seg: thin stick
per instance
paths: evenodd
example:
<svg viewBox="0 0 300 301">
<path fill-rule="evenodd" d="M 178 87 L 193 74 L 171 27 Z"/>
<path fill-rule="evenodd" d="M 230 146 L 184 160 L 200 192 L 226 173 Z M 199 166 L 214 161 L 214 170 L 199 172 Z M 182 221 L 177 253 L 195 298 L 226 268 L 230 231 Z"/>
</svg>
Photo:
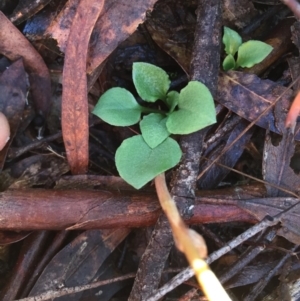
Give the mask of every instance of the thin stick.
<svg viewBox="0 0 300 301">
<path fill-rule="evenodd" d="M 129 273 L 129 274 L 111 279 L 98 281 L 90 284 L 80 286 L 65 288 L 58 290 L 51 290 L 36 296 L 15 300 L 16 301 L 39 301 L 52 300 L 59 297 L 84 291 L 85 290 L 93 289 L 98 287 L 101 286 L 120 281 L 126 280 L 132 278 L 133 278 L 137 275 L 134 273 Z"/>
<path fill-rule="evenodd" d="M 248 301 L 255 300 L 269 282 L 270 281 L 272 277 L 274 277 L 279 270 L 282 269 L 282 268 L 286 262 L 291 256 L 291 254 L 290 253 L 286 253 L 288 254 L 284 255 L 274 268 L 264 277 L 258 282 L 254 285 L 249 294 L 245 297 L 244 301 Z M 293 251 L 297 251 L 295 250 L 299 247 L 296 245 L 290 250 Z"/>
<path fill-rule="evenodd" d="M 285 215 L 291 210 L 300 204 L 300 202 L 298 202 L 273 217 L 267 216 L 259 223 L 249 229 L 229 242 L 222 248 L 214 252 L 210 255 L 206 261 L 209 265 L 210 264 L 224 255 L 240 244 L 252 237 L 259 232 L 269 227 L 274 226 L 280 222 L 281 218 Z M 194 271 L 190 268 L 187 268 L 177 275 L 166 284 L 162 287 L 152 296 L 147 301 L 155 301 L 159 299 L 169 292 L 171 291 L 189 279 L 194 275 Z"/>
<path fill-rule="evenodd" d="M 207 264 L 210 264 L 218 259 L 230 251 L 234 248 L 250 238 L 259 232 L 270 226 L 273 226 L 280 222 L 279 220 L 266 217 L 261 222 L 254 226 L 249 229 L 229 242 L 222 248 L 212 253 L 206 260 Z M 156 301 L 158 300 L 184 282 L 191 278 L 195 274 L 192 268 L 188 267 L 176 276 L 169 282 L 162 287 L 152 296 L 147 301 Z M 218 300 L 223 300 L 222 298 Z"/>
<path fill-rule="evenodd" d="M 299 198 L 299 195 L 295 193 L 290 190 L 275 184 L 267 182 L 268 181 L 263 180 L 245 173 L 230 167 L 218 162 L 214 163 L 219 166 L 227 169 L 235 173 L 239 174 L 248 178 L 256 181 L 263 184 L 277 189 L 290 195 L 296 197 L 294 198 Z M 201 158 L 208 161 L 211 161 L 211 159 L 204 157 Z"/>
</svg>

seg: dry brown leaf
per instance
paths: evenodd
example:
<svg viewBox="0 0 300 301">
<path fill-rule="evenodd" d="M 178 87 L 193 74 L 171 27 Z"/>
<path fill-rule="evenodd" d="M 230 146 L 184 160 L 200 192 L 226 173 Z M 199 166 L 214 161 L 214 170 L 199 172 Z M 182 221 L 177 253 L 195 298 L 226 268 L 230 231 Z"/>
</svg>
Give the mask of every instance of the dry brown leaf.
<svg viewBox="0 0 300 301">
<path fill-rule="evenodd" d="M 224 9 L 223 18 L 225 22 L 226 23 L 230 22 L 229 23 L 238 27 L 238 28 L 242 28 L 250 22 L 252 18 L 256 15 L 257 12 L 252 2 L 247 0 L 225 0 L 224 3 Z"/>
<path fill-rule="evenodd" d="M 263 172 L 264 180 L 268 182 L 287 189 L 298 194 L 300 190 L 300 176 L 296 174 L 290 166 L 291 159 L 294 153 L 295 146 L 293 135 L 288 131 L 283 134 L 282 139 L 278 145 L 273 145 L 270 135 L 267 135 L 265 140 L 263 160 Z M 278 234 L 295 243 L 300 244 L 300 220 L 298 216 L 300 215 L 300 206 L 295 206 L 297 207 L 282 217 L 281 223 L 282 221 L 283 228 L 278 233 Z M 281 191 L 273 187 L 266 185 L 268 195 L 273 197 L 282 196 L 287 196 L 287 193 Z"/>
<path fill-rule="evenodd" d="M 145 23 L 146 27 L 155 43 L 175 60 L 188 75 L 189 73 L 190 63 L 192 55 L 192 49 L 196 20 L 190 21 L 190 24 L 186 24 L 182 25 L 182 20 L 177 17 L 182 14 L 182 12 L 187 11 L 186 15 L 181 18 L 189 20 L 193 18 L 188 14 L 188 10 L 181 6 L 185 5 L 179 2 L 175 4 L 162 1 L 157 3 L 151 15 Z M 189 3 L 185 4 L 189 5 Z"/>
<path fill-rule="evenodd" d="M 62 52 L 65 52 L 68 38 L 70 32 L 70 28 L 72 24 L 73 19 L 75 15 L 77 7 L 80 1 L 81 0 L 69 0 L 65 5 L 58 15 L 54 19 L 50 25 L 46 30 L 44 35 L 52 37 L 53 39 L 57 41 L 57 45 Z"/>
<path fill-rule="evenodd" d="M 219 139 L 204 152 L 203 156 L 210 160 L 205 160 L 201 163 L 199 173 L 201 173 L 210 163 L 210 162 L 218 157 L 224 148 L 231 144 L 242 131 L 248 126 L 248 122 L 244 120 L 240 120 L 238 124 L 233 128 L 231 132 L 225 135 L 221 135 L 221 138 Z M 234 144 L 227 152 L 218 159 L 218 163 L 233 168 L 240 157 L 244 151 L 245 146 L 249 141 L 253 133 L 253 128 L 248 131 L 239 139 Z M 217 164 L 215 164 L 209 168 L 209 169 L 197 182 L 198 189 L 214 189 L 216 181 L 221 182 L 227 175 L 231 171 L 227 168 L 224 168 Z"/>
<path fill-rule="evenodd" d="M 105 1 L 104 7 L 95 26 L 90 43 L 87 71 L 89 75 L 106 59 L 119 44 L 127 38 L 135 31 L 139 24 L 143 22 L 146 16 L 146 12 L 152 9 L 156 1 L 157 0 L 150 0 L 146 1 L 142 0 L 138 0 L 133 2 L 122 0 L 115 0 L 111 1 Z M 61 51 L 65 52 L 67 40 L 69 33 L 70 25 L 74 17 L 74 12 L 78 4 L 79 0 L 70 0 L 46 31 L 46 34 L 56 40 Z"/>
<path fill-rule="evenodd" d="M 239 202 L 238 205 L 242 208 L 253 214 L 261 221 L 266 215 L 275 216 L 294 205 L 297 205 L 281 217 L 282 228 L 277 233 L 296 244 L 300 244 L 300 206 L 299 199 L 291 198 L 281 199 L 272 197 L 278 197 L 287 196 L 287 193 L 283 192 L 277 188 L 266 185 L 268 194 L 271 198 L 259 199 Z M 293 137 L 290 133 L 284 133 L 282 139 L 278 145 L 273 145 L 270 137 L 268 134 L 265 143 L 263 159 L 263 170 L 264 180 L 269 183 L 273 184 L 286 189 L 292 192 L 299 193 L 300 187 L 300 179 L 299 175 L 296 175 L 290 166 L 290 161 L 295 149 Z"/>
<path fill-rule="evenodd" d="M 263 80 L 253 74 L 248 74 L 240 72 L 230 72 L 226 73 L 221 73 L 219 77 L 218 97 L 217 98 L 218 102 L 237 114 L 241 117 L 251 122 L 258 118 L 266 108 L 270 106 L 282 95 L 279 101 L 265 114 L 256 122 L 256 125 L 276 133 L 281 134 L 285 131 L 285 120 L 290 104 L 293 99 L 293 94 L 292 90 L 288 89 L 269 80 Z M 300 140 L 300 133 L 298 133 L 299 127 L 296 127 L 295 135 L 295 139 Z"/>
<path fill-rule="evenodd" d="M 264 147 L 263 162 L 263 174 L 265 182 L 271 183 L 289 190 L 298 194 L 300 191 L 300 176 L 296 174 L 290 166 L 291 159 L 294 153 L 295 147 L 294 139 L 292 135 L 286 132 L 284 133 L 281 141 L 276 145 L 272 144 L 272 140 L 270 135 L 266 135 Z M 287 196 L 287 193 L 273 187 L 267 186 L 267 190 L 268 196 L 276 197 L 279 196 Z"/>
<path fill-rule="evenodd" d="M 65 56 L 65 60 L 63 74 L 62 112 L 62 132 L 69 165 L 73 174 L 82 174 L 87 172 L 89 155 L 88 152 L 88 112 L 87 89 L 86 65 L 88 46 L 89 41 L 92 31 L 102 9 L 104 4 L 104 0 L 81 0 L 77 8 L 69 35 Z"/>
<path fill-rule="evenodd" d="M 245 200 L 241 201 L 237 203 L 239 207 L 247 211 L 254 216 L 259 220 L 261 220 L 266 216 L 275 216 L 279 214 L 288 209 L 299 202 L 299 200 L 294 198 L 261 198 L 263 199 Z M 300 233 L 299 229 L 300 213 L 300 205 L 297 205 L 281 217 L 281 221 L 282 227 L 277 233 L 292 242 L 298 245 L 300 244 Z"/>
<path fill-rule="evenodd" d="M 59 285 L 64 285 L 67 287 L 86 284 L 92 281 L 105 260 L 111 253 L 125 238 L 130 233 L 130 229 L 124 229 L 100 230 L 93 230 L 85 231 L 64 248 L 55 256 L 44 270 L 30 293 L 30 296 L 34 296 L 49 290 L 56 290 Z M 71 297 L 69 300 L 78 300 Z"/>
</svg>

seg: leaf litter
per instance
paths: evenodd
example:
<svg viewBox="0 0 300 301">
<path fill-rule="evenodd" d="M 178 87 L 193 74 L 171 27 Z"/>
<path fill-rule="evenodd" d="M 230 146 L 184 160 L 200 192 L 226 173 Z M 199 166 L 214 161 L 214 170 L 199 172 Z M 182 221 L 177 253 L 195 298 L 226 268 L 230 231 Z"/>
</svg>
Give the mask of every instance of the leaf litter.
<svg viewBox="0 0 300 301">
<path fill-rule="evenodd" d="M 164 3 L 160 0 L 153 9 L 155 1 L 138 1 L 134 4 L 128 4 L 121 1 L 105 2 L 90 20 L 84 44 L 78 34 L 84 34 L 84 27 L 76 25 L 75 11 L 81 7 L 87 7 L 87 1 L 68 0 L 55 8 L 54 1 L 37 14 L 35 10 L 32 18 L 27 24 L 34 24 L 35 19 L 47 20 L 43 13 L 51 10 L 55 12 L 47 26 L 40 31 L 30 35 L 30 26 L 26 27 L 26 33 L 31 39 L 31 44 L 1 13 L 0 24 L 3 28 L 4 46 L 0 46 L 0 52 L 14 63 L 0 77 L 2 94 L 6 96 L 0 99 L 1 111 L 7 115 L 13 134 L 9 143 L 1 153 L 3 191 L 10 187 L 18 190 L 30 187 L 44 189 L 53 188 L 57 180 L 71 167 L 72 173 L 102 173 L 106 175 L 117 175 L 113 164 L 112 155 L 123 139 L 133 135 L 127 128 L 115 130 L 101 122 L 95 126 L 89 113 L 103 91 L 103 82 L 107 87 L 120 86 L 130 89 L 132 84 L 128 76 L 131 72 L 129 62 L 144 61 L 159 64 L 171 73 L 175 70 L 172 81 L 179 81 L 176 89 L 180 90 L 189 72 L 196 19 L 193 11 L 196 7 L 195 3 Z M 294 139 L 299 140 L 299 124 L 296 128 L 294 137 L 284 129 L 285 119 L 296 89 L 287 86 L 298 77 L 277 59 L 279 68 L 273 65 L 274 70 L 285 69 L 278 78 L 270 72 L 265 73 L 263 78 L 240 71 L 219 74 L 218 94 L 215 99 L 218 103 L 218 126 L 209 131 L 200 171 L 202 175 L 197 184 L 199 188 L 214 189 L 218 185 L 237 185 L 235 199 L 228 200 L 222 193 L 219 201 L 208 200 L 214 209 L 231 208 L 233 216 L 209 218 L 207 228 L 219 235 L 224 244 L 248 228 L 244 225 L 218 226 L 218 221 L 234 221 L 241 212 L 232 208 L 236 206 L 253 216 L 253 220 L 264 221 L 265 216 L 276 217 L 279 213 L 282 227 L 276 230 L 278 235 L 267 245 L 277 257 L 267 262 L 266 252 L 261 254 L 265 272 L 275 270 L 283 250 L 290 253 L 293 269 L 298 270 L 291 243 L 299 244 L 298 200 L 299 178 L 293 162 L 297 159 Z M 18 288 L 15 294 L 6 294 L 14 299 L 24 297 L 31 290 L 34 295 L 50 289 L 43 286 L 52 281 L 51 289 L 66 286 L 80 286 L 94 279 L 115 277 L 137 270 L 137 262 L 131 262 L 130 269 L 126 266 L 130 256 L 125 257 L 125 267 L 114 274 L 112 262 L 122 255 L 117 247 L 120 243 L 132 258 L 132 248 L 143 236 L 140 230 L 128 231 L 124 223 L 123 228 L 107 230 L 89 230 L 80 234 L 75 231 L 76 225 L 68 225 L 73 231 L 61 240 L 58 248 L 41 268 L 42 276 L 35 285 L 33 281 Z M 51 142 L 51 148 L 41 143 L 36 155 L 24 153 L 21 159 L 6 160 L 10 148 L 21 149 L 35 140 L 37 128 L 44 127 L 47 136 L 47 121 L 34 122 L 34 116 L 39 113 L 46 119 L 51 106 L 51 96 L 60 89 L 50 89 L 50 75 L 48 68 L 61 75 L 61 58 L 65 53 L 65 62 L 62 82 L 68 95 L 68 106 L 62 106 L 63 134 L 68 160 L 61 141 Z M 267 3 L 264 13 L 258 15 L 259 5 L 245 0 L 243 5 L 227 0 L 224 9 L 224 25 L 246 32 L 255 22 L 255 18 L 265 17 L 267 21 L 275 7 Z M 239 189 L 240 182 L 247 182 L 247 174 L 262 178 L 266 184 L 265 193 L 237 202 L 238 196 L 242 198 L 244 191 Z M 111 300 L 117 292 L 117 300 L 121 300 L 119 290 L 132 284 L 123 282 L 118 286 L 111 286 L 101 300 Z M 12 292 L 14 283 L 26 275 L 20 274 L 11 277 L 1 292 L 4 301 L 6 292 Z M 103 186 L 104 179 L 95 182 L 91 187 L 108 190 L 113 186 L 114 180 Z M 30 88 L 29 105 L 34 104 L 36 112 L 26 104 L 27 84 L 25 69 L 29 76 Z M 119 189 L 120 196 L 125 189 L 135 199 L 144 198 L 122 184 Z M 233 278 L 229 287 L 242 287 L 251 283 Z M 48 236 L 31 236 L 32 242 L 53 241 Z M 33 254 L 31 263 L 47 254 L 37 250 Z M 237 252 L 244 253 L 247 248 L 247 243 L 238 242 Z M 247 275 L 251 276 L 258 259 L 254 258 L 248 269 Z M 8 38 L 15 43 L 10 49 L 6 32 L 9 28 L 15 33 Z M 92 219 L 85 210 L 92 212 L 93 207 L 82 207 L 82 215 Z M 148 13 L 146 22 L 132 35 L 138 25 L 145 20 L 147 10 L 153 10 L 152 16 Z M 71 61 L 69 46 L 74 47 L 76 41 L 78 46 Z M 234 176 L 228 168 L 236 168 L 244 176 Z M 83 300 L 84 295 L 70 295 L 69 300 Z M 274 144 L 273 133 L 281 135 L 281 141 Z M 296 23 L 293 30 L 293 41 L 299 36 Z M 3 232 L 3 241 L 13 241 L 8 233 Z M 118 51 L 112 52 L 119 46 L 122 51 L 122 60 L 118 59 Z M 59 87 L 60 83 L 52 76 L 52 87 Z M 248 243 L 262 244 L 260 239 L 251 240 L 249 235 Z M 229 271 L 230 265 L 221 266 L 221 260 L 217 268 Z M 179 288 L 172 293 L 178 297 L 184 292 Z M 63 218 L 65 212 L 60 212 L 57 201 L 57 216 Z M 212 245 L 216 244 L 216 237 L 206 238 Z M 93 247 L 85 254 L 85 241 Z M 253 294 L 250 288 L 245 294 L 254 300 Z M 19 260 L 27 253 L 22 249 L 19 255 Z M 290 67 L 296 65 L 295 60 L 289 59 Z M 262 273 L 257 275 L 256 282 L 264 277 Z M 225 252 L 222 257 L 227 260 L 230 254 Z M 88 224 L 93 226 L 93 220 L 84 220 Z M 87 185 L 80 189 L 83 196 Z M 151 194 L 151 186 L 144 188 Z M 133 207 L 125 206 L 125 213 Z M 128 235 L 128 243 L 121 243 Z M 239 300 L 239 292 L 232 290 Z M 265 63 L 263 70 L 268 70 L 269 66 Z M 249 122 L 255 124 L 249 131 Z M 100 253 L 107 254 L 102 258 L 98 257 Z M 80 60 L 77 51 L 83 54 Z M 139 222 L 136 214 L 135 219 L 137 226 Z M 43 195 L 47 202 L 47 191 Z M 19 102 L 12 100 L 12 94 Z M 30 44 L 36 45 L 37 52 Z M 75 72 L 80 72 L 79 80 Z M 66 81 L 73 84 L 69 88 Z M 89 132 L 97 134 L 89 137 Z M 106 210 L 111 206 L 108 201 Z M 216 161 L 212 167 L 210 161 Z M 181 262 L 177 254 L 176 261 Z M 45 288 L 34 290 L 39 286 Z"/>
</svg>

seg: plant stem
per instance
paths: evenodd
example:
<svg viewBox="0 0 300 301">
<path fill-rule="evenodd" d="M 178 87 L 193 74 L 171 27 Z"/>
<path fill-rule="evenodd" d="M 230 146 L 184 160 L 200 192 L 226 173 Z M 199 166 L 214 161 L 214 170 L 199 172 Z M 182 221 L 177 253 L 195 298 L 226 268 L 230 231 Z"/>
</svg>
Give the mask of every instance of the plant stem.
<svg viewBox="0 0 300 301">
<path fill-rule="evenodd" d="M 161 206 L 169 221 L 177 248 L 185 254 L 189 263 L 194 270 L 197 279 L 205 294 L 210 301 L 229 301 L 231 300 L 217 278 L 206 263 L 202 258 L 206 257 L 207 253 L 206 245 L 202 237 L 196 232 L 185 225 L 179 213 L 175 203 L 170 194 L 167 187 L 164 173 L 163 173 L 155 177 L 155 184 L 156 190 Z"/>
</svg>

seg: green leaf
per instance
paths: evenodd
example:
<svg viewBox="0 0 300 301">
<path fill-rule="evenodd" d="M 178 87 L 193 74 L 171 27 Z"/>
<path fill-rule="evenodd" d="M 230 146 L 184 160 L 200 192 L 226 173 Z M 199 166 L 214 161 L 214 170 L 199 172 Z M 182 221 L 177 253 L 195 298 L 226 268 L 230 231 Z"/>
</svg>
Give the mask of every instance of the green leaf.
<svg viewBox="0 0 300 301">
<path fill-rule="evenodd" d="M 179 93 L 176 91 L 171 91 L 167 94 L 166 103 L 167 104 L 169 108 L 169 112 L 175 111 L 174 110 L 177 105 L 179 101 Z"/>
<path fill-rule="evenodd" d="M 139 95 L 144 101 L 153 102 L 159 99 L 163 100 L 166 98 L 166 94 L 170 86 L 170 82 L 168 74 L 162 69 L 158 67 L 151 64 L 145 63 L 133 63 L 133 81 L 137 91 Z"/>
<path fill-rule="evenodd" d="M 222 65 L 223 65 L 223 69 L 226 71 L 231 70 L 235 68 L 235 61 L 234 57 L 230 54 L 228 54 L 225 58 Z"/>
<path fill-rule="evenodd" d="M 101 96 L 92 113 L 99 117 L 106 122 L 112 125 L 119 126 L 128 126 L 132 125 L 136 123 L 140 120 L 141 114 L 143 108 L 137 102 L 132 94 L 127 90 L 123 88 L 116 87 L 108 90 Z"/>
<path fill-rule="evenodd" d="M 197 81 L 190 81 L 186 87 L 182 89 L 179 96 L 178 111 L 173 111 L 168 117 L 166 125 L 169 132 L 175 134 L 188 134 L 199 130 L 203 128 L 216 122 L 216 116 L 214 104 L 212 96 L 210 92 L 207 87 L 203 84 Z"/>
<path fill-rule="evenodd" d="M 178 144 L 175 140 L 168 138 L 162 143 L 153 149 L 148 146 L 141 135 L 138 135 L 125 140 L 118 149 L 115 156 L 117 169 L 120 175 L 124 180 L 137 189 L 140 188 L 159 174 L 175 166 L 179 162 L 182 153 Z"/>
<path fill-rule="evenodd" d="M 251 40 L 249 41 L 244 43 L 239 47 L 238 51 L 237 66 L 245 67 L 249 68 L 256 64 L 261 62 L 262 61 L 269 55 L 273 48 L 273 47 L 265 43 L 260 41 Z"/>
<path fill-rule="evenodd" d="M 155 148 L 156 147 L 166 139 L 170 134 L 166 128 L 166 124 L 167 118 L 161 114 L 157 113 L 153 113 L 144 117 L 140 123 L 141 132 L 143 137 L 145 141 L 151 148 Z"/>
<path fill-rule="evenodd" d="M 235 31 L 225 26 L 224 27 L 223 43 L 225 44 L 225 50 L 226 54 L 231 54 L 233 57 L 242 43 L 242 39 L 240 35 Z"/>
</svg>

